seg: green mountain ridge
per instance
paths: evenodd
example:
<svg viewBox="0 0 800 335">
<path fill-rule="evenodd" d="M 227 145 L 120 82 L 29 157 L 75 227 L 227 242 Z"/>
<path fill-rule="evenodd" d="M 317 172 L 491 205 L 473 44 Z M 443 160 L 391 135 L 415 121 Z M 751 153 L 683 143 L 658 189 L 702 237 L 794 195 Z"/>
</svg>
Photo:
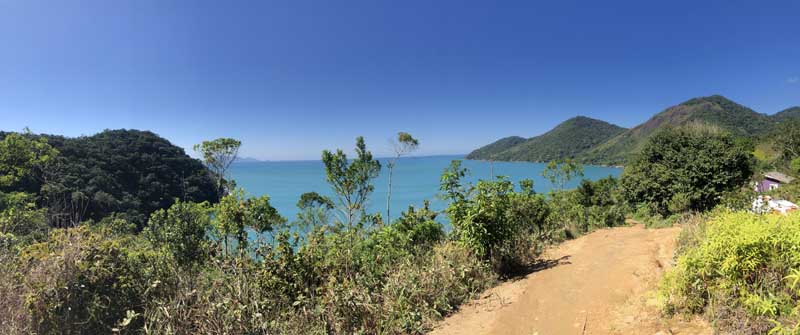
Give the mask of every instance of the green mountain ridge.
<svg viewBox="0 0 800 335">
<path fill-rule="evenodd" d="M 800 106 L 795 106 L 786 109 L 775 114 L 770 117 L 774 120 L 780 122 L 790 119 L 800 119 Z"/>
<path fill-rule="evenodd" d="M 635 154 L 652 135 L 662 129 L 670 127 L 674 128 L 694 126 L 718 128 L 739 137 L 760 138 L 766 136 L 775 129 L 778 124 L 790 119 L 800 119 L 800 107 L 789 108 L 773 115 L 762 114 L 719 95 L 694 98 L 659 112 L 643 123 L 630 129 L 621 128 L 602 121 L 583 117 L 578 117 L 568 120 L 546 133 L 502 150 L 494 152 L 485 149 L 490 145 L 475 151 L 469 155 L 467 159 L 493 159 L 507 161 L 531 161 L 538 162 L 561 159 L 571 158 L 585 164 L 610 165 L 623 165 L 631 155 Z M 619 128 L 615 133 L 614 127 Z"/>
<path fill-rule="evenodd" d="M 468 159 L 493 159 L 507 161 L 546 161 L 561 158 L 573 158 L 585 151 L 617 135 L 627 129 L 602 121 L 583 116 L 579 116 L 564 121 L 551 130 L 541 135 L 527 139 L 523 139 L 519 137 L 513 137 L 514 141 L 523 140 L 512 146 L 508 146 L 513 138 L 504 138 L 474 151 L 467 156 Z"/>
<path fill-rule="evenodd" d="M 518 136 L 511 136 L 509 137 L 502 138 L 494 142 L 473 151 L 467 155 L 467 159 L 485 160 L 492 159 L 494 155 L 522 143 L 528 139 Z"/>
</svg>

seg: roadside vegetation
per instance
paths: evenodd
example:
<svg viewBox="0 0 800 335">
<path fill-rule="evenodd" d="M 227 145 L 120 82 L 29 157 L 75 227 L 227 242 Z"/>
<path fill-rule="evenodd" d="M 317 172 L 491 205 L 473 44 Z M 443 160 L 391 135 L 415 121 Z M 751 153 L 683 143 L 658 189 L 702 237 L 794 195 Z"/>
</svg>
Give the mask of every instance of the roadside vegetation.
<svg viewBox="0 0 800 335">
<path fill-rule="evenodd" d="M 64 155 L 44 137 L 31 134 L 7 134 L 0 143 L 0 283 L 0 333 L 17 334 L 195 334 L 199 333 L 260 334 L 425 334 L 438 320 L 498 281 L 530 272 L 545 246 L 602 228 L 623 225 L 629 217 L 647 222 L 702 221 L 709 209 L 736 204 L 754 170 L 753 148 L 721 131 L 693 128 L 669 130 L 653 137 L 619 179 L 610 177 L 595 181 L 583 180 L 576 189 L 563 189 L 569 180 L 582 177 L 582 167 L 571 160 L 550 162 L 543 173 L 553 186 L 548 194 L 536 193 L 531 179 L 515 184 L 501 176 L 472 184 L 463 182 L 469 172 L 456 160 L 441 174 L 440 195 L 449 204 L 443 212 L 434 211 L 427 206 L 406 208 L 391 221 L 367 209 L 367 201 L 382 167 L 359 136 L 356 140 L 354 158 L 339 150 L 322 152 L 322 161 L 334 198 L 311 192 L 302 195 L 297 204 L 299 212 L 295 218 L 282 217 L 271 205 L 269 196 L 252 197 L 225 174 L 241 143 L 230 138 L 207 141 L 195 148 L 204 157 L 202 186 L 213 195 L 199 199 L 177 195 L 161 206 L 81 216 L 81 220 L 66 225 L 47 220 L 52 214 L 42 189 L 22 187 L 26 180 L 45 180 L 51 162 Z M 696 262 L 680 260 L 677 272 L 671 276 L 668 294 L 672 312 L 696 312 L 708 305 L 705 292 L 685 299 L 675 294 L 689 292 L 679 284 L 694 283 Z M 796 264 L 779 257 L 764 264 L 775 267 L 775 279 L 787 286 L 783 276 L 795 275 Z M 791 285 L 782 288 L 776 320 L 793 315 L 787 308 L 797 301 Z M 684 238 L 682 254 L 701 247 L 712 229 L 696 228 L 698 233 Z M 398 157 L 420 145 L 410 134 L 400 133 L 397 140 L 410 146 L 396 152 Z M 149 192 L 129 194 L 124 203 L 137 204 Z M 796 239 L 788 227 L 777 232 Z M 95 197 L 87 201 L 92 209 L 100 202 Z M 443 220 L 450 222 L 451 230 L 444 229 Z M 754 306 L 764 302 L 750 299 Z"/>
<path fill-rule="evenodd" d="M 675 268 L 666 275 L 661 284 L 660 291 L 665 313 L 682 315 L 697 314 L 705 316 L 720 334 L 772 334 L 787 335 L 800 334 L 800 238 L 800 213 L 794 212 L 786 216 L 750 210 L 757 194 L 749 186 L 736 190 L 723 193 L 721 205 L 706 215 L 709 219 L 695 221 L 685 224 L 678 241 L 678 249 Z M 778 170 L 796 174 L 800 172 L 796 165 L 800 157 L 800 129 L 786 124 L 773 136 L 772 147 L 773 155 L 759 157 L 754 167 L 758 171 Z M 800 184 L 796 181 L 764 194 L 775 198 L 797 202 L 800 197 Z M 763 144 L 756 152 L 764 152 Z"/>
<path fill-rule="evenodd" d="M 675 269 L 664 278 L 661 289 L 666 313 L 705 314 L 719 332 L 737 334 L 764 334 L 770 331 L 774 334 L 795 334 L 800 333 L 798 307 L 800 267 L 800 215 L 764 215 L 742 212 L 733 212 L 722 210 L 711 219 L 685 229 L 680 238 L 680 252 Z"/>
</svg>

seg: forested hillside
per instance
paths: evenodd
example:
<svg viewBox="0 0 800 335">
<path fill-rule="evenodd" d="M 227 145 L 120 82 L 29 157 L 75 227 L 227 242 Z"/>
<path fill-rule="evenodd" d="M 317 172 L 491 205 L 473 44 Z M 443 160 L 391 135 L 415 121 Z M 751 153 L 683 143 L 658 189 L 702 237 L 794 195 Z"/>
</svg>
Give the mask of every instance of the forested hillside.
<svg viewBox="0 0 800 335">
<path fill-rule="evenodd" d="M 642 124 L 630 129 L 621 129 L 615 133 L 612 125 L 597 120 L 578 122 L 582 118 L 575 118 L 561 124 L 549 132 L 498 152 L 492 153 L 491 158 L 499 160 L 549 161 L 547 160 L 573 158 L 580 162 L 590 164 L 616 165 L 625 164 L 632 154 L 639 152 L 646 141 L 655 133 L 665 128 L 698 127 L 708 127 L 726 131 L 737 137 L 744 137 L 760 140 L 772 134 L 780 123 L 788 120 L 800 118 L 800 107 L 793 107 L 773 115 L 762 114 L 719 95 L 695 98 L 669 108 L 655 115 Z M 471 155 L 467 158 L 486 159 L 485 155 Z M 607 134 L 614 135 L 603 138 Z M 604 124 L 609 126 L 600 127 Z"/>
<path fill-rule="evenodd" d="M 794 107 L 788 108 L 782 111 L 777 113 L 771 117 L 774 121 L 779 122 L 791 119 L 800 119 L 800 107 L 795 106 L 797 107 Z"/>
<path fill-rule="evenodd" d="M 522 137 L 516 136 L 511 136 L 503 138 L 473 151 L 466 156 L 467 159 L 486 160 L 495 158 L 494 156 L 510 148 L 522 143 L 528 139 Z"/>
<path fill-rule="evenodd" d="M 642 124 L 631 129 L 588 151 L 579 159 L 585 163 L 602 164 L 624 164 L 631 154 L 640 151 L 642 146 L 650 136 L 660 130 L 670 127 L 699 126 L 709 126 L 716 127 L 729 132 L 736 136 L 754 137 L 765 135 L 771 130 L 775 123 L 767 115 L 759 113 L 716 94 L 712 96 L 692 99 L 678 105 L 669 108 L 657 114 Z"/>
<path fill-rule="evenodd" d="M 506 161 L 548 161 L 556 159 L 577 157 L 584 151 L 593 147 L 624 131 L 624 128 L 602 121 L 580 116 L 566 120 L 547 133 L 530 139 L 501 151 L 489 154 L 491 156 L 469 154 L 478 159 L 486 159 L 491 158 Z"/>
<path fill-rule="evenodd" d="M 72 138 L 54 135 L 41 135 L 43 139 L 59 153 L 45 165 L 38 168 L 39 172 L 0 190 L 6 192 L 24 191 L 36 195 L 38 202 L 50 209 L 49 220 L 53 226 L 62 226 L 90 219 L 98 220 L 116 212 L 141 227 L 151 213 L 158 209 L 168 207 L 178 199 L 197 202 L 216 201 L 218 197 L 214 181 L 208 169 L 199 161 L 188 156 L 183 149 L 149 131 L 127 130 L 107 130 L 95 135 Z M 10 133 L 0 133 L 1 140 Z"/>
</svg>

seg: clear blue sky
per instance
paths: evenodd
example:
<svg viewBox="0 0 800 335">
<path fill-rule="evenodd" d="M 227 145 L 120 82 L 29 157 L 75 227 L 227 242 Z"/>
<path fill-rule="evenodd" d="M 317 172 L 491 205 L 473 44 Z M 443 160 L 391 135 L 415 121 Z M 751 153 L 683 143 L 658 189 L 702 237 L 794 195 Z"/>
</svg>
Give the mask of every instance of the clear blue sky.
<svg viewBox="0 0 800 335">
<path fill-rule="evenodd" d="M 386 140 L 401 129 L 422 139 L 420 154 L 462 153 L 507 135 L 534 136 L 570 117 L 581 114 L 626 126 L 636 125 L 662 109 L 693 97 L 719 93 L 766 114 L 800 103 L 800 1 L 496 1 L 367 0 L 361 1 L 148 1 L 40 1 L 0 1 L 0 130 L 20 130 L 28 125 L 33 131 L 77 136 L 111 128 L 149 129 L 186 148 L 204 139 L 226 136 L 244 140 L 243 155 L 265 159 L 316 159 L 323 148 L 352 148 L 354 136 L 363 135 L 376 154 L 386 153 Z"/>
</svg>

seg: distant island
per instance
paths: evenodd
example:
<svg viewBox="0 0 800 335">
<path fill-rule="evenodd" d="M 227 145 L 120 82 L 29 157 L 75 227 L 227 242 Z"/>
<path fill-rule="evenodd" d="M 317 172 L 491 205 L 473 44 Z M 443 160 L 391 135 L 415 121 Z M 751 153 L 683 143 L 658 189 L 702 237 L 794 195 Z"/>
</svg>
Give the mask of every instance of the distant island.
<svg viewBox="0 0 800 335">
<path fill-rule="evenodd" d="M 255 159 L 257 158 L 247 157 L 237 157 L 235 161 L 237 163 L 255 163 L 264 162 L 263 160 Z"/>
<path fill-rule="evenodd" d="M 634 153 L 638 152 L 651 136 L 660 130 L 671 127 L 700 126 L 714 127 L 729 132 L 738 137 L 751 138 L 757 141 L 772 133 L 780 123 L 793 119 L 800 119 L 800 107 L 792 107 L 772 115 L 762 114 L 719 95 L 694 98 L 660 112 L 638 126 L 628 129 L 603 121 L 581 116 L 568 119 L 544 134 L 530 138 L 514 136 L 504 138 L 475 150 L 467 155 L 466 159 L 484 160 L 540 162 L 570 158 L 585 164 L 610 165 L 623 165 Z"/>
</svg>

